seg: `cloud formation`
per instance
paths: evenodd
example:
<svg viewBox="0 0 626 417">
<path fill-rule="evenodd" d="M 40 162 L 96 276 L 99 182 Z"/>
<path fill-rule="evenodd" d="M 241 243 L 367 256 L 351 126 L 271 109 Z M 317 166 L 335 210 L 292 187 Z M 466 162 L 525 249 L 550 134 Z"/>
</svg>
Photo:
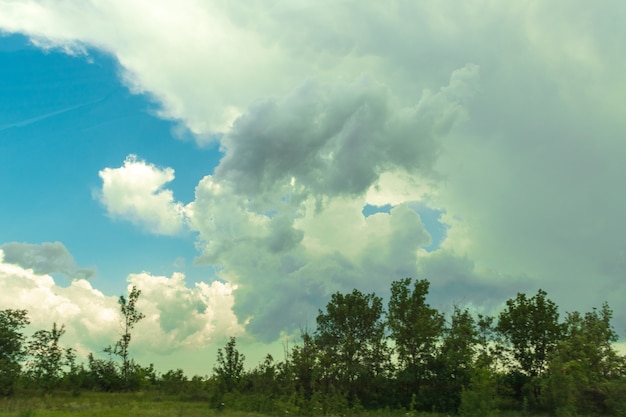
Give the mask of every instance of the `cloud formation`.
<svg viewBox="0 0 626 417">
<path fill-rule="evenodd" d="M 91 46 L 107 51 L 118 59 L 123 80 L 133 92 L 151 95 L 161 106 L 159 116 L 179 121 L 202 144 L 219 139 L 224 156 L 219 165 L 198 183 L 194 201 L 183 207 L 164 186 L 174 178 L 173 168 L 159 168 L 130 157 L 121 168 L 102 169 L 102 201 L 112 217 L 129 220 L 156 234 L 178 234 L 186 223 L 198 234 L 199 262 L 219 266 L 219 276 L 234 289 L 234 310 L 251 332 L 268 341 L 282 331 L 312 320 L 331 292 L 356 288 L 384 293 L 391 280 L 410 275 L 430 278 L 433 292 L 442 305 L 464 299 L 478 307 L 496 306 L 514 293 L 543 287 L 566 310 L 586 310 L 607 300 L 615 307 L 617 327 L 626 328 L 626 312 L 623 308 L 625 260 L 623 213 L 626 207 L 622 183 L 626 177 L 623 106 L 625 56 L 621 53 L 626 3 L 597 4 L 581 0 L 549 2 L 529 1 L 510 3 L 479 0 L 427 2 L 396 0 L 384 3 L 350 0 L 338 2 L 210 2 L 154 0 L 148 8 L 141 2 L 115 0 L 107 2 L 69 0 L 54 3 L 32 0 L 17 2 L 0 0 L 0 28 L 29 34 L 40 45 L 84 52 Z M 421 250 L 431 242 L 426 225 L 412 207 L 417 203 L 446 212 L 447 237 L 433 254 Z M 389 214 L 361 215 L 365 204 L 395 206 Z M 193 312 L 197 301 L 189 301 L 185 311 Z"/>
<path fill-rule="evenodd" d="M 24 243 L 12 242 L 0 245 L 0 249 L 4 254 L 4 261 L 8 263 L 14 264 L 26 269 L 31 269 L 35 274 L 44 275 L 57 273 L 62 274 L 71 279 L 89 279 L 95 274 L 96 270 L 88 268 L 78 268 L 72 256 L 63 244 L 59 242 L 47 242 L 40 244 L 30 244 Z"/>
<path fill-rule="evenodd" d="M 210 284 L 200 283 L 190 288 L 186 286 L 185 277 L 177 272 L 171 277 L 153 276 L 145 272 L 127 276 L 128 287 L 135 285 L 142 290 L 137 308 L 146 315 L 133 332 L 132 354 L 142 358 L 163 356 L 174 351 L 186 352 L 189 357 L 174 366 L 184 368 L 191 374 L 208 370 L 208 348 L 218 341 L 224 341 L 227 337 L 242 335 L 243 329 L 232 312 L 233 300 L 233 287 L 229 284 L 216 281 Z M 36 272 L 8 262 L 4 257 L 4 252 L 0 249 L 0 283 L 3 289 L 0 293 L 0 304 L 3 308 L 27 310 L 31 322 L 27 334 L 40 329 L 50 329 L 54 322 L 67 328 L 62 341 L 65 347 L 74 347 L 83 359 L 90 352 L 99 355 L 105 347 L 113 344 L 119 339 L 121 330 L 121 318 L 116 296 L 108 296 L 97 290 L 85 279 L 75 279 L 66 287 L 58 286 L 50 275 Z M 167 362 L 155 364 L 159 370 L 166 371 Z M 206 366 L 197 365 L 206 362 Z"/>
<path fill-rule="evenodd" d="M 236 120 L 232 128 L 221 141 L 225 155 L 215 171 L 216 177 L 234 184 L 236 192 L 253 196 L 275 194 L 277 186 L 283 192 L 303 198 L 310 194 L 315 196 L 362 195 L 376 182 L 382 173 L 401 169 L 410 174 L 423 176 L 429 173 L 439 151 L 441 137 L 448 133 L 463 110 L 463 104 L 470 99 L 478 78 L 478 66 L 468 65 L 453 72 L 449 84 L 434 93 L 426 92 L 414 104 L 402 106 L 385 85 L 364 76 L 346 84 L 322 85 L 309 81 L 281 100 L 267 100 L 252 106 L 249 111 Z"/>
<path fill-rule="evenodd" d="M 139 159 L 134 155 L 129 155 L 121 168 L 106 168 L 100 171 L 99 175 L 102 180 L 102 188 L 98 198 L 105 207 L 109 216 L 126 220 L 135 224 L 154 234 L 173 235 L 179 233 L 183 229 L 185 217 L 183 204 L 175 201 L 172 190 L 162 188 L 174 179 L 174 170 L 170 168 L 160 169 Z"/>
<path fill-rule="evenodd" d="M 470 99 L 478 74 L 478 67 L 469 65 L 452 73 L 449 84 L 434 92 L 425 92 L 414 105 L 401 107 L 385 86 L 363 77 L 351 83 L 328 86 L 308 82 L 280 100 L 268 100 L 255 105 L 238 119 L 222 141 L 224 157 L 213 174 L 204 178 L 196 189 L 196 200 L 187 207 L 191 228 L 198 231 L 203 251 L 197 262 L 222 266 L 220 277 L 237 284 L 235 310 L 241 319 L 249 321 L 248 330 L 265 340 L 274 340 L 282 330 L 291 331 L 310 321 L 332 292 L 364 286 L 385 293 L 391 280 L 416 274 L 418 249 L 430 245 L 431 239 L 418 214 L 405 204 L 411 200 L 396 200 L 390 213 L 364 217 L 362 213 L 368 190 L 385 188 L 380 180 L 383 173 L 397 173 L 418 183 L 436 175 L 432 169 L 442 140 L 463 113 L 463 102 Z"/>
</svg>

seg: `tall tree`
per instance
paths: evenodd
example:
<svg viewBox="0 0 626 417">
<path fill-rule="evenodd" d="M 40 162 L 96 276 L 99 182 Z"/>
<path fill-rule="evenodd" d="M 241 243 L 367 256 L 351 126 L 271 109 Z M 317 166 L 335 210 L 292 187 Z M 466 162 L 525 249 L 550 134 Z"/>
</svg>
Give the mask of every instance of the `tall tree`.
<svg viewBox="0 0 626 417">
<path fill-rule="evenodd" d="M 130 372 L 132 367 L 132 363 L 129 356 L 129 347 L 131 340 L 131 331 L 137 323 L 146 316 L 138 310 L 136 306 L 138 300 L 142 292 L 135 286 L 132 287 L 127 300 L 123 295 L 119 297 L 118 302 L 122 316 L 122 333 L 121 337 L 114 346 L 110 346 L 105 349 L 105 352 L 119 356 L 122 360 L 122 377 L 124 381 L 129 382 Z"/>
<path fill-rule="evenodd" d="M 495 368 L 502 367 L 502 348 L 501 343 L 498 343 L 498 334 L 495 329 L 495 318 L 492 316 L 486 316 L 482 314 L 478 314 L 476 325 L 477 335 L 476 354 L 476 366 L 479 367 L 492 369 Z"/>
<path fill-rule="evenodd" d="M 20 361 L 25 357 L 24 339 L 25 340 L 22 329 L 30 323 L 27 314 L 27 310 L 19 310 L 7 309 L 5 310 L 0 310 L 0 395 L 11 395 L 14 391 L 14 386 L 21 371 Z"/>
<path fill-rule="evenodd" d="M 389 358 L 388 349 L 385 342 L 385 325 L 382 319 L 383 312 L 382 299 L 374 294 L 363 294 L 355 288 L 352 293 L 342 294 L 338 292 L 332 295 L 325 312 L 319 311 L 317 318 L 317 328 L 314 335 L 315 343 L 320 352 L 322 365 L 325 369 L 326 377 L 334 380 L 338 389 L 346 393 L 349 401 L 369 401 L 372 395 L 371 383 L 386 370 L 386 364 Z"/>
<path fill-rule="evenodd" d="M 547 293 L 540 289 L 534 297 L 528 298 L 524 293 L 518 293 L 516 298 L 507 300 L 505 310 L 500 313 L 496 329 L 503 335 L 509 346 L 513 357 L 517 363 L 517 368 L 530 377 L 540 376 L 546 371 L 548 356 L 554 349 L 562 336 L 563 327 L 558 323 L 559 315 L 557 305 L 547 298 Z"/>
<path fill-rule="evenodd" d="M 449 412 L 456 412 L 461 403 L 461 392 L 467 388 L 474 373 L 474 362 L 478 337 L 478 332 L 476 328 L 474 319 L 467 309 L 462 310 L 455 306 L 448 325 L 444 330 L 440 348 L 438 352 L 436 361 L 437 367 L 436 383 L 434 387 L 437 391 L 434 395 L 438 400 L 434 402 L 438 410 Z"/>
<path fill-rule="evenodd" d="M 428 369 L 436 355 L 436 344 L 442 334 L 444 326 L 444 317 L 435 309 L 430 307 L 426 300 L 430 284 L 427 280 L 416 280 L 411 290 L 412 278 L 406 278 L 392 283 L 390 299 L 388 305 L 387 321 L 398 356 L 399 363 L 402 367 L 400 374 L 405 397 L 403 402 L 407 403 L 413 393 L 419 392 L 421 383 L 428 377 Z"/>
<path fill-rule="evenodd" d="M 568 313 L 564 325 L 564 336 L 550 357 L 550 368 L 548 382 L 548 399 L 557 414 L 573 413 L 590 414 L 617 414 L 622 410 L 626 410 L 626 383 L 623 379 L 626 374 L 626 359 L 618 354 L 613 344 L 619 339 L 611 324 L 612 311 L 606 302 L 600 310 L 595 309 L 583 315 L 578 312 Z"/>
<path fill-rule="evenodd" d="M 53 323 L 52 330 L 40 330 L 35 332 L 32 336 L 27 349 L 31 359 L 27 364 L 29 376 L 42 388 L 46 391 L 53 389 L 61 379 L 63 375 L 63 367 L 73 359 L 73 354 L 72 350 L 65 350 L 60 346 L 59 341 L 61 337 L 65 332 L 65 326 L 57 327 L 57 323 Z"/>
<path fill-rule="evenodd" d="M 238 351 L 236 347 L 236 337 L 230 337 L 228 342 L 224 348 L 225 349 L 219 348 L 217 354 L 217 365 L 212 369 L 216 374 L 220 388 L 224 392 L 231 392 L 240 388 L 241 383 L 244 372 L 244 366 L 245 356 Z"/>
<path fill-rule="evenodd" d="M 545 291 L 539 289 L 536 295 L 530 298 L 522 293 L 518 293 L 516 298 L 507 300 L 505 309 L 500 313 L 496 329 L 503 338 L 505 347 L 512 358 L 509 376 L 509 384 L 517 400 L 521 401 L 531 408 L 535 409 L 539 407 L 543 383 L 542 379 L 548 368 L 549 355 L 554 351 L 563 334 L 563 328 L 559 321 L 558 309 L 554 302 L 548 299 Z"/>
<path fill-rule="evenodd" d="M 313 337 L 307 329 L 303 329 L 301 332 L 302 345 L 295 345 L 291 352 L 289 364 L 294 377 L 294 387 L 296 392 L 306 404 L 311 400 L 315 387 L 315 381 L 319 374 L 318 367 L 318 359 L 317 350 L 315 346 Z"/>
</svg>

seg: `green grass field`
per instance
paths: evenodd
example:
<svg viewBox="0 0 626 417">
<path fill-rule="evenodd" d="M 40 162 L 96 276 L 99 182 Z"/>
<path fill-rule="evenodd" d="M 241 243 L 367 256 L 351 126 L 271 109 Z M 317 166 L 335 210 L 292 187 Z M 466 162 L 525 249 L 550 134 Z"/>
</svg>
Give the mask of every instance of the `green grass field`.
<svg viewBox="0 0 626 417">
<path fill-rule="evenodd" d="M 133 393 L 83 393 L 77 397 L 62 393 L 56 393 L 51 395 L 28 398 L 23 396 L 12 398 L 0 399 L 0 417 L 10 416 L 27 417 L 33 417 L 92 416 L 97 417 L 132 416 L 186 416 L 190 417 L 201 416 L 225 416 L 242 417 L 259 416 L 254 414 L 228 410 L 219 411 L 210 408 L 206 402 L 184 402 L 160 397 L 153 394 Z"/>
<path fill-rule="evenodd" d="M 156 393 L 145 393 L 141 392 L 127 393 L 109 393 L 83 392 L 78 396 L 74 396 L 69 393 L 57 392 L 50 395 L 37 394 L 29 397 L 23 393 L 15 397 L 7 398 L 0 398 L 0 417 L 67 417 L 71 416 L 100 417 L 118 417 L 163 416 L 174 417 L 178 416 L 195 417 L 296 417 L 287 412 L 279 412 L 271 414 L 263 414 L 233 410 L 226 407 L 222 410 L 211 408 L 207 402 L 182 401 L 172 397 L 163 396 Z M 348 411 L 339 415 L 343 417 L 450 417 L 443 414 L 395 410 L 361 411 Z M 516 412 L 496 413 L 496 416 L 515 417 L 522 417 L 522 413 Z"/>
</svg>

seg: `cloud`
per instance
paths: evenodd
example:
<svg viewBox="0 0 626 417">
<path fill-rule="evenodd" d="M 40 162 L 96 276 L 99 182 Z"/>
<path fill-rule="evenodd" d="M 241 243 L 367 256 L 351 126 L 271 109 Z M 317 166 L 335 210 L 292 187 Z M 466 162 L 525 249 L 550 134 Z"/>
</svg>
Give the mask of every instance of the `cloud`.
<svg viewBox="0 0 626 417">
<path fill-rule="evenodd" d="M 278 53 L 272 45 L 268 44 L 247 29 L 231 23 L 227 10 L 217 3 L 183 0 L 174 7 L 169 1 L 155 1 L 147 8 L 140 2 L 113 1 L 104 3 L 92 1 L 64 1 L 52 7 L 44 2 L 31 0 L 21 3 L 3 2 L 0 25 L 4 30 L 28 33 L 41 46 L 83 52 L 87 44 L 110 52 L 119 60 L 125 82 L 133 92 L 149 94 L 162 104 L 160 114 L 164 117 L 179 120 L 202 141 L 211 137 L 203 134 L 226 130 L 240 112 L 239 107 L 245 107 L 251 100 L 271 93 L 277 83 L 273 75 L 287 67 L 305 67 L 305 65 Z M 236 89 L 231 88 L 234 83 L 241 85 Z M 183 77 L 177 76 L 183 72 L 187 74 Z"/>
<path fill-rule="evenodd" d="M 201 253 L 196 262 L 221 266 L 220 278 L 237 285 L 235 311 L 251 333 L 266 341 L 273 340 L 284 330 L 293 331 L 313 319 L 317 310 L 333 292 L 362 286 L 385 294 L 392 279 L 416 274 L 418 249 L 430 245 L 431 238 L 417 213 L 405 204 L 418 194 L 413 192 L 393 201 L 395 206 L 389 213 L 364 217 L 362 213 L 368 195 L 387 192 L 389 174 L 393 172 L 404 188 L 419 188 L 437 174 L 432 169 L 442 139 L 463 115 L 463 103 L 469 99 L 477 81 L 478 67 L 469 65 L 452 73 L 449 84 L 435 91 L 427 91 L 412 105 L 400 105 L 384 85 L 363 77 L 346 84 L 305 83 L 282 99 L 260 101 L 239 118 L 222 140 L 224 157 L 213 174 L 205 177 L 197 186 L 195 200 L 186 207 L 190 228 L 198 232 Z"/>
<path fill-rule="evenodd" d="M 327 203 L 324 210 L 317 211 L 315 199 L 309 199 L 301 210 L 307 214 L 295 219 L 287 219 L 281 211 L 273 216 L 247 211 L 240 206 L 231 194 L 216 194 L 216 186 L 208 176 L 196 190 L 197 197 L 193 205 L 192 223 L 198 230 L 203 243 L 203 253 L 196 262 L 222 265 L 219 276 L 237 286 L 234 309 L 240 320 L 248 323 L 247 331 L 264 341 L 274 340 L 283 331 L 293 331 L 314 320 L 318 308 L 325 304 L 331 293 L 356 288 L 366 288 L 384 293 L 392 279 L 416 273 L 417 249 L 429 244 L 430 238 L 416 212 L 403 205 L 393 208 L 389 214 L 381 213 L 365 218 L 361 212 L 363 205 L 348 198 L 336 198 Z"/>
<path fill-rule="evenodd" d="M 8 263 L 14 264 L 26 269 L 31 269 L 35 274 L 44 275 L 48 274 L 59 273 L 73 279 L 89 279 L 95 274 L 95 270 L 86 268 L 77 268 L 74 259 L 64 245 L 59 242 L 35 244 L 13 242 L 0 245 L 0 249 L 4 254 L 4 261 Z"/>
<path fill-rule="evenodd" d="M 375 183 L 383 172 L 401 169 L 411 174 L 424 176 L 429 173 L 439 150 L 440 140 L 452 127 L 463 111 L 463 103 L 470 99 L 478 76 L 478 66 L 468 65 L 453 72 L 449 84 L 435 93 L 425 92 L 417 103 L 411 106 L 400 106 L 386 86 L 364 76 L 348 84 L 323 85 L 313 82 L 306 83 L 281 100 L 266 100 L 255 105 L 235 122 L 232 129 L 221 141 L 225 155 L 215 171 L 215 176 L 234 184 L 236 192 L 251 195 L 273 193 L 276 187 L 290 187 L 289 194 L 312 194 L 316 196 L 332 196 L 344 194 L 361 195 Z"/>
<path fill-rule="evenodd" d="M 238 336 L 243 333 L 243 329 L 232 311 L 234 286 L 216 281 L 209 284 L 202 282 L 196 283 L 193 288 L 187 288 L 183 273 L 174 273 L 171 277 L 155 276 L 145 273 L 131 274 L 128 278 L 129 286 L 134 285 L 142 291 L 140 307 L 146 318 L 138 330 L 143 336 L 137 336 L 138 343 L 153 344 L 152 350 L 165 354 L 180 348 L 197 349 L 229 336 Z"/>
<path fill-rule="evenodd" d="M 143 291 L 136 307 L 147 316 L 134 329 L 131 353 L 139 363 L 146 364 L 147 360 L 157 357 L 163 362 L 155 364 L 159 370 L 166 371 L 165 366 L 181 367 L 191 374 L 208 370 L 207 348 L 217 341 L 242 334 L 243 330 L 232 311 L 233 301 L 233 287 L 229 284 L 216 281 L 210 283 L 198 282 L 192 288 L 186 287 L 184 275 L 175 272 L 172 277 L 152 276 L 146 273 L 128 275 L 128 287 L 135 285 Z M 27 335 L 37 330 L 51 328 L 53 323 L 66 326 L 66 332 L 61 343 L 77 350 L 83 360 L 90 351 L 98 357 L 105 347 L 115 343 L 121 335 L 121 319 L 116 296 L 108 296 L 93 288 L 89 282 L 83 279 L 74 279 L 68 287 L 59 287 L 51 276 L 7 262 L 3 248 L 0 252 L 0 280 L 3 290 L 0 294 L 0 304 L 3 308 L 27 310 L 31 323 L 27 331 Z M 175 350 L 187 352 L 188 357 L 175 365 L 163 361 L 163 357 Z M 197 365 L 206 361 L 206 366 Z"/>
<path fill-rule="evenodd" d="M 439 1 L 343 2 L 236 2 L 154 1 L 149 4 L 127 1 L 0 2 L 0 28 L 26 33 L 47 47 L 61 46 L 76 51 L 97 47 L 118 58 L 122 78 L 133 92 L 151 95 L 162 106 L 159 116 L 180 121 L 202 143 L 219 139 L 225 158 L 196 186 L 196 199 L 184 208 L 163 185 L 173 179 L 173 171 L 130 160 L 122 168 L 102 170 L 112 177 L 123 172 L 104 204 L 112 217 L 128 219 L 156 233 L 179 233 L 187 215 L 190 228 L 199 234 L 199 262 L 217 265 L 223 280 L 236 286 L 234 310 L 242 323 L 249 319 L 249 330 L 269 340 L 282 329 L 308 322 L 333 290 L 384 290 L 391 280 L 407 275 L 429 277 L 442 305 L 467 298 L 478 307 L 495 306 L 519 290 L 543 287 L 565 310 L 586 310 L 606 299 L 615 307 L 618 326 L 626 327 L 626 311 L 622 308 L 626 195 L 621 190 L 626 176 L 623 107 L 626 85 L 621 81 L 626 63 L 621 42 L 626 4 L 603 5 L 581 0 L 546 2 Z M 420 250 L 431 242 L 417 214 L 410 209 L 416 202 L 445 213 L 441 220 L 449 226 L 439 249 L 429 254 Z M 364 219 L 360 212 L 366 204 L 395 206 L 389 214 L 379 213 Z M 136 189 L 122 181 L 134 166 L 145 173 Z"/>
<path fill-rule="evenodd" d="M 174 179 L 174 170 L 170 168 L 159 169 L 153 165 L 137 159 L 135 155 L 129 155 L 121 168 L 106 168 L 100 171 L 99 175 L 103 182 L 101 191 L 98 197 L 111 217 L 127 220 L 154 234 L 174 235 L 182 231 L 185 219 L 184 207 L 181 203 L 174 200 L 173 192 L 162 187 Z"/>
<path fill-rule="evenodd" d="M 4 249 L 0 253 L 0 279 L 3 289 L 0 295 L 0 303 L 4 308 L 21 309 L 28 310 L 32 330 L 51 328 L 53 322 L 66 325 L 67 331 L 65 342 L 70 346 L 74 347 L 84 356 L 89 349 L 101 349 L 112 341 L 110 339 L 117 329 L 117 309 L 115 297 L 106 297 L 99 291 L 94 289 L 89 282 L 83 279 L 74 279 L 68 287 L 58 287 L 50 275 L 39 273 L 8 262 L 4 260 Z"/>
</svg>

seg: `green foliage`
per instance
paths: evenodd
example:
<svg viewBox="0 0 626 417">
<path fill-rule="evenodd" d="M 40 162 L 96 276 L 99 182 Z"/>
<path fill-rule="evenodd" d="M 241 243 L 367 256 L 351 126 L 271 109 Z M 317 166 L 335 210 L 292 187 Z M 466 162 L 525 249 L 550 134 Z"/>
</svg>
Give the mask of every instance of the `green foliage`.
<svg viewBox="0 0 626 417">
<path fill-rule="evenodd" d="M 232 392 L 241 388 L 242 380 L 244 373 L 244 366 L 245 356 L 238 351 L 236 347 L 236 337 L 230 337 L 229 340 L 224 349 L 220 348 L 217 353 L 217 364 L 213 369 L 216 375 L 220 392 L 225 393 Z"/>
<path fill-rule="evenodd" d="M 176 394 L 180 394 L 184 392 L 188 380 L 182 369 L 178 369 L 176 370 L 171 370 L 162 375 L 159 381 L 158 386 L 162 393 L 169 394 L 169 395 Z"/>
<path fill-rule="evenodd" d="M 605 302 L 600 310 L 594 309 L 583 316 L 579 312 L 569 313 L 564 324 L 564 337 L 551 356 L 549 377 L 546 382 L 547 391 L 546 400 L 548 405 L 556 414 L 565 416 L 583 413 L 616 413 L 626 408 L 626 400 L 623 395 L 624 389 L 623 378 L 626 374 L 624 358 L 619 356 L 612 345 L 617 339 L 617 335 L 611 325 L 612 311 Z"/>
<path fill-rule="evenodd" d="M 353 404 L 357 399 L 364 403 L 373 399 L 369 384 L 388 369 L 389 350 L 385 343 L 385 324 L 382 319 L 382 299 L 372 294 L 365 295 L 356 289 L 348 294 L 334 293 L 327 305 L 325 313 L 320 310 L 317 319 L 317 329 L 314 336 L 315 344 L 319 352 L 322 372 L 321 377 L 328 386 L 333 384 L 335 391 L 344 391 L 348 396 L 348 400 Z"/>
<path fill-rule="evenodd" d="M 27 352 L 31 359 L 27 364 L 28 376 L 41 388 L 45 391 L 49 391 L 55 388 L 59 383 L 64 375 L 64 366 L 70 365 L 74 357 L 71 349 L 65 350 L 58 344 L 61 337 L 65 332 L 65 326 L 57 327 L 57 323 L 53 323 L 52 331 L 40 330 L 35 332 L 32 336 L 27 348 Z"/>
<path fill-rule="evenodd" d="M 505 309 L 499 316 L 496 329 L 504 340 L 506 351 L 513 359 L 506 362 L 509 371 L 517 374 L 515 380 L 516 384 L 512 387 L 517 401 L 533 410 L 541 409 L 542 398 L 541 394 L 544 376 L 548 370 L 548 358 L 556 348 L 563 335 L 563 326 L 558 322 L 559 316 L 557 305 L 547 298 L 547 293 L 540 289 L 534 297 L 529 298 L 524 294 L 518 293 L 516 298 L 507 300 Z"/>
<path fill-rule="evenodd" d="M 456 412 L 461 402 L 461 392 L 470 382 L 474 366 L 475 348 L 477 342 L 478 332 L 475 326 L 475 322 L 468 310 L 462 310 L 455 306 L 448 328 L 444 329 L 442 342 L 433 367 L 437 374 L 434 380 L 434 392 L 431 394 L 433 398 L 429 401 L 437 410 L 447 412 Z"/>
<path fill-rule="evenodd" d="M 127 384 L 127 389 L 132 389 L 136 385 L 135 376 L 135 366 L 130 359 L 129 354 L 129 347 L 131 340 L 131 331 L 137 323 L 146 316 L 137 309 L 136 305 L 142 290 L 137 289 L 137 287 L 133 286 L 127 300 L 123 295 L 119 297 L 118 302 L 123 319 L 122 326 L 123 332 L 120 339 L 112 346 L 107 347 L 104 351 L 110 354 L 119 356 L 122 360 L 121 377 Z"/>
<path fill-rule="evenodd" d="M 124 388 L 124 381 L 116 363 L 109 359 L 101 359 L 95 358 L 93 354 L 90 353 L 88 357 L 89 377 L 85 384 L 92 389 L 105 392 L 120 391 Z"/>
<path fill-rule="evenodd" d="M 488 368 L 477 368 L 473 373 L 467 388 L 463 388 L 461 395 L 461 400 L 459 408 L 459 415 L 463 417 L 489 417 L 494 415 L 497 410 L 496 405 L 496 381 L 494 376 Z"/>
<path fill-rule="evenodd" d="M 420 391 L 422 383 L 427 381 L 430 375 L 428 368 L 435 362 L 437 343 L 442 335 L 444 324 L 444 316 L 425 302 L 428 293 L 430 284 L 427 280 L 416 280 L 411 291 L 410 287 L 412 282 L 411 277 L 392 282 L 390 299 L 388 304 L 387 323 L 391 333 L 391 338 L 394 342 L 401 370 L 400 378 L 402 403 L 407 406 L 413 393 Z"/>
<path fill-rule="evenodd" d="M 5 310 L 0 310 L 0 396 L 12 395 L 14 391 L 16 381 L 19 377 L 21 370 L 21 361 L 24 357 L 26 352 L 24 346 L 24 337 L 22 330 L 29 322 L 26 310 L 17 310 L 7 309 Z"/>
<path fill-rule="evenodd" d="M 16 396 L 0 400 L 0 417 L 2 413 L 2 402 L 47 391 L 40 399 L 41 403 L 4 409 L 11 415 L 58 411 L 66 409 L 53 401 L 49 391 L 78 398 L 91 397 L 94 391 L 136 391 L 124 397 L 109 393 L 110 398 L 132 399 L 132 405 L 120 406 L 71 408 L 72 415 L 145 415 L 145 396 L 158 396 L 153 399 L 163 405 L 176 398 L 176 408 L 167 408 L 153 415 L 186 415 L 187 410 L 199 409 L 179 401 L 194 401 L 204 407 L 201 415 L 245 415 L 252 412 L 270 415 L 365 415 L 376 409 L 376 415 L 395 417 L 414 417 L 435 412 L 472 417 L 490 417 L 500 411 L 514 415 L 542 412 L 562 417 L 581 415 L 626 415 L 626 359 L 614 350 L 617 335 L 611 325 L 612 312 L 607 304 L 586 314 L 569 313 L 563 323 L 559 323 L 556 307 L 541 290 L 532 298 L 519 294 L 508 302 L 496 325 L 494 317 L 482 316 L 473 317 L 468 310 L 455 307 L 448 319 L 425 302 L 429 286 L 426 280 L 414 282 L 409 278 L 393 283 L 386 321 L 380 297 L 355 290 L 348 294 L 334 293 L 325 310 L 318 313 L 316 331 L 302 330 L 301 341 L 289 351 L 285 347 L 285 362 L 276 361 L 271 355 L 247 372 L 233 336 L 218 353 L 213 377 L 207 379 L 199 376 L 189 379 L 180 368 L 158 376 L 153 366 L 143 367 L 135 363 L 129 356 L 130 330 L 144 316 L 135 309 L 140 291 L 133 287 L 128 300 L 120 296 L 124 332 L 120 341 L 108 349 L 109 359 L 98 359 L 90 354 L 86 365 L 76 363 L 76 353 L 70 349 L 63 350 L 59 343 L 65 327 L 53 324 L 52 331 L 36 331 L 26 344 L 21 330 L 29 323 L 24 310 L 0 310 L 0 387 L 5 395 L 15 391 Z M 29 355 L 24 374 L 20 371 L 27 351 Z M 393 343 L 394 351 L 386 344 Z"/>
<path fill-rule="evenodd" d="M 548 355 L 554 350 L 562 335 L 562 327 L 558 322 L 559 315 L 557 306 L 551 300 L 547 299 L 547 293 L 540 289 L 537 294 L 529 299 L 524 293 L 518 293 L 516 298 L 507 300 L 505 310 L 501 313 L 498 320 L 497 329 L 507 340 L 511 348 L 512 354 L 520 371 L 531 377 L 540 376 L 546 371 Z"/>
<path fill-rule="evenodd" d="M 312 336 L 305 329 L 301 333 L 302 344 L 294 346 L 291 352 L 289 368 L 292 375 L 294 385 L 294 389 L 303 402 L 310 402 L 315 388 L 315 382 L 318 378 L 319 372 L 317 350 Z"/>
</svg>

